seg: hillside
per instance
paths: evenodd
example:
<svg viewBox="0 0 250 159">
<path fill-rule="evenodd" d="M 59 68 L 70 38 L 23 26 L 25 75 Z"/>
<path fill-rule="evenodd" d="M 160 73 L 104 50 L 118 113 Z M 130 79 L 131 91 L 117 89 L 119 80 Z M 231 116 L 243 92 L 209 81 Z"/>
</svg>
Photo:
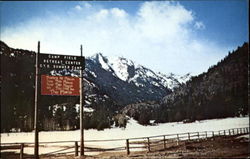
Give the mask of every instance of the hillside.
<svg viewBox="0 0 250 159">
<path fill-rule="evenodd" d="M 162 103 L 159 109 L 162 111 L 157 111 L 157 118 L 158 122 L 174 121 L 178 121 L 182 120 L 191 121 L 203 119 L 218 118 L 237 116 L 249 114 L 248 113 L 248 47 L 249 49 L 248 43 L 244 43 L 242 46 L 237 48 L 237 50 L 230 52 L 225 58 L 220 61 L 215 65 L 209 68 L 208 71 L 201 74 L 197 76 L 193 77 L 184 85 L 178 88 L 172 93 L 163 98 Z"/>
</svg>

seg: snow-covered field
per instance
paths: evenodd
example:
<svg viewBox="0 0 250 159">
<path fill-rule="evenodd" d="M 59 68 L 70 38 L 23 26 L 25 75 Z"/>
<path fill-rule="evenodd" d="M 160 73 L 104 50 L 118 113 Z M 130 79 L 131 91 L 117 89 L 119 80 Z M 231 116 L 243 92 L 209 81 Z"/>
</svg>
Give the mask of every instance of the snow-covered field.
<svg viewBox="0 0 250 159">
<path fill-rule="evenodd" d="M 138 124 L 136 120 L 130 119 L 127 125 L 126 129 L 118 128 L 106 129 L 103 131 L 92 130 L 94 129 L 84 131 L 84 136 L 85 140 L 94 140 L 117 139 L 124 139 L 120 141 L 104 142 L 86 142 L 84 146 L 90 146 L 106 148 L 125 146 L 125 139 L 139 137 L 155 136 L 158 135 L 173 134 L 189 132 L 214 131 L 237 128 L 249 127 L 249 117 L 238 117 L 234 118 L 216 119 L 209 120 L 195 121 L 197 122 L 184 124 L 181 122 L 177 122 L 160 124 L 155 126 L 143 126 Z M 80 141 L 80 130 L 75 131 L 67 131 L 39 132 L 39 142 L 65 141 Z M 1 143 L 17 143 L 34 142 L 34 133 L 30 132 L 31 133 L 1 133 Z M 59 147 L 54 144 L 54 147 L 48 147 L 53 145 L 48 143 L 46 146 L 39 148 L 40 154 L 57 150 Z M 25 153 L 33 154 L 34 151 L 32 147 L 23 149 Z M 72 142 L 70 143 L 61 143 L 60 146 L 72 146 L 75 144 Z M 71 151 L 75 150 L 72 147 Z"/>
</svg>

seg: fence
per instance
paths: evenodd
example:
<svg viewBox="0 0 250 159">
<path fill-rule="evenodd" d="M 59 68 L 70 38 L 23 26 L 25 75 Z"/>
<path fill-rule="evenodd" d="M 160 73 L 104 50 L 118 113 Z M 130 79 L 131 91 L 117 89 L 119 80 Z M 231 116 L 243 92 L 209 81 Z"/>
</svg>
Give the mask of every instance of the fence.
<svg viewBox="0 0 250 159">
<path fill-rule="evenodd" d="M 185 141 L 197 141 L 206 139 L 210 138 L 214 138 L 218 136 L 225 136 L 240 135 L 249 134 L 249 126 L 244 128 L 237 128 L 224 130 L 214 131 L 192 132 L 173 134 L 160 135 L 156 136 L 144 137 L 124 139 L 99 140 L 85 140 L 85 144 L 84 151 L 87 153 L 96 153 L 112 151 L 113 152 L 123 152 L 129 155 L 133 151 L 149 151 L 147 152 L 162 150 L 167 149 L 174 146 L 178 146 Z M 39 142 L 40 151 L 43 148 L 47 148 L 51 151 L 40 152 L 40 157 L 41 156 L 64 155 L 73 155 L 78 156 L 79 148 L 79 141 L 59 141 L 55 142 Z M 19 151 L 20 159 L 24 159 L 24 149 L 29 149 L 33 152 L 34 147 L 34 143 L 1 143 L 1 151 L 6 150 L 14 150 Z"/>
</svg>

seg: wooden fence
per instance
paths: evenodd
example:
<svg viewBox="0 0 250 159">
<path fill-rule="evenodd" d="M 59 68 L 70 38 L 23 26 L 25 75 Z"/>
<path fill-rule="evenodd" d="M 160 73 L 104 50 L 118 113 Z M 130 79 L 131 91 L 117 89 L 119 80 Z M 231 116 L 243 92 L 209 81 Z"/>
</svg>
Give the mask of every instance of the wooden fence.
<svg viewBox="0 0 250 159">
<path fill-rule="evenodd" d="M 197 141 L 220 136 L 227 136 L 240 135 L 249 134 L 249 126 L 244 128 L 237 128 L 224 130 L 214 131 L 192 132 L 173 134 L 169 134 L 154 136 L 134 138 L 124 139 L 97 140 L 85 140 L 85 145 L 91 145 L 84 147 L 84 151 L 88 153 L 98 152 L 102 152 L 113 151 L 111 152 L 119 151 L 123 151 L 129 155 L 133 151 L 149 151 L 147 152 L 162 150 L 167 149 L 174 146 L 177 146 L 185 141 Z M 41 152 L 40 156 L 66 155 L 73 155 L 78 156 L 79 152 L 79 141 L 59 141 L 55 142 L 39 142 L 39 147 L 47 147 L 52 146 L 59 145 L 58 150 L 51 150 L 50 152 L 42 153 Z M 33 149 L 35 143 L 29 143 L 1 143 L 1 154 L 3 150 L 18 150 L 20 153 L 20 159 L 23 159 L 26 154 L 24 156 L 24 149 L 27 148 Z M 107 142 L 116 142 L 121 143 L 114 147 L 110 147 L 104 146 L 103 147 L 101 143 L 107 144 Z M 92 143 L 95 146 L 91 146 Z M 113 145 L 109 143 L 108 145 Z"/>
</svg>

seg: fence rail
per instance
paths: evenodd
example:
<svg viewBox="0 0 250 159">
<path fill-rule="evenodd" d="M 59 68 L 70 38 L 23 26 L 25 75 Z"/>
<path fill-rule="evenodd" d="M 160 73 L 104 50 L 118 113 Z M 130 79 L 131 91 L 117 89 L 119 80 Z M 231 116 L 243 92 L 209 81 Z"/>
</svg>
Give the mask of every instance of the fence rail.
<svg viewBox="0 0 250 159">
<path fill-rule="evenodd" d="M 150 152 L 169 148 L 174 146 L 178 146 L 181 142 L 186 141 L 191 141 L 202 140 L 219 136 L 227 136 L 240 135 L 249 134 L 249 127 L 242 128 L 237 128 L 215 131 L 190 132 L 174 134 L 169 134 L 153 136 L 144 137 L 130 138 L 103 140 L 85 140 L 84 143 L 99 143 L 99 147 L 87 146 L 83 147 L 85 152 L 91 152 L 124 151 L 128 155 L 133 151 L 146 151 Z M 39 147 L 48 147 L 50 144 L 56 146 L 53 144 L 60 144 L 65 143 L 63 144 L 70 143 L 64 146 L 60 145 L 58 149 L 48 152 L 39 155 L 44 156 L 59 155 L 63 154 L 72 155 L 78 156 L 79 152 L 79 141 L 57 141 L 53 142 L 39 142 Z M 6 150 L 19 150 L 20 155 L 20 159 L 24 159 L 24 148 L 33 148 L 35 143 L 27 142 L 23 142 L 21 143 L 1 143 L 1 151 Z M 109 142 L 121 142 L 119 146 L 105 148 L 101 146 L 100 147 L 101 143 L 106 143 Z M 89 144 L 84 144 L 87 145 Z"/>
</svg>

